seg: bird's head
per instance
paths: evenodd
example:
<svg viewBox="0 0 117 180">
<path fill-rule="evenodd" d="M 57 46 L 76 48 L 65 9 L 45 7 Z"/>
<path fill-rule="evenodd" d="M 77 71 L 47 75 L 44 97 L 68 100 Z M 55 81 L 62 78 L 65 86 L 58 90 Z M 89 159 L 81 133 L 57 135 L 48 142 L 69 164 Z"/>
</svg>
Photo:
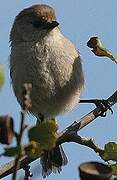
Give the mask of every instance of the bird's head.
<svg viewBox="0 0 117 180">
<path fill-rule="evenodd" d="M 21 11 L 16 17 L 11 31 L 10 40 L 12 41 L 16 40 L 29 41 L 35 41 L 39 39 L 44 37 L 45 36 L 56 27 L 60 24 L 56 21 L 56 18 L 55 13 L 53 8 L 47 5 L 35 5 Z"/>
</svg>

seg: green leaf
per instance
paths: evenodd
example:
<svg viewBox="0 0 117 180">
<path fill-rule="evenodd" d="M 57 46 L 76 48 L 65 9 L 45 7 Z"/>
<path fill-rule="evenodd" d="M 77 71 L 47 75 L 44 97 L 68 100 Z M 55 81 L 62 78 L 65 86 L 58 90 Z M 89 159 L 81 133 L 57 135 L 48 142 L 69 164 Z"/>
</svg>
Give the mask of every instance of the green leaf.
<svg viewBox="0 0 117 180">
<path fill-rule="evenodd" d="M 113 62 L 117 63 L 117 58 L 115 58 L 111 52 L 107 49 L 105 48 L 101 41 L 98 37 L 94 37 L 90 38 L 91 39 L 87 42 L 87 46 L 94 49 L 90 50 L 97 56 L 103 57 L 107 57 L 111 59 Z"/>
<path fill-rule="evenodd" d="M 52 149 L 54 146 L 55 148 L 57 136 L 57 127 L 58 129 L 56 122 L 53 120 L 48 120 L 50 121 L 39 123 L 41 124 L 38 124 L 30 129 L 28 133 L 29 139 L 30 141 L 34 141 L 38 142 L 41 146 L 42 149 L 47 150 Z"/>
<path fill-rule="evenodd" d="M 113 164 L 112 163 L 111 167 L 113 170 L 113 174 L 117 176 L 117 163 Z"/>
<path fill-rule="evenodd" d="M 101 155 L 102 159 L 106 161 L 112 160 L 113 161 L 117 161 L 117 144 L 114 142 L 110 142 L 106 144 L 105 143 L 104 151 Z"/>
<path fill-rule="evenodd" d="M 3 67 L 0 63 L 0 89 L 3 85 L 4 83 L 4 72 Z"/>
<path fill-rule="evenodd" d="M 43 151 L 40 144 L 34 141 L 31 141 L 30 144 L 26 145 L 25 148 L 25 152 L 28 156 L 31 160 L 32 159 L 38 157 L 40 154 L 41 156 L 41 154 Z"/>
</svg>

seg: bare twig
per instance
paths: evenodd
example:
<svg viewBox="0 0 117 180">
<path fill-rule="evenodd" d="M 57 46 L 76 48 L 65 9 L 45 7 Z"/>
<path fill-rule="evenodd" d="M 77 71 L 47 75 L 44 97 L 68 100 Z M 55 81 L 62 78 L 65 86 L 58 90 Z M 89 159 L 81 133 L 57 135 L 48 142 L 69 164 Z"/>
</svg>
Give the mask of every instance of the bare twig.
<svg viewBox="0 0 117 180">
<path fill-rule="evenodd" d="M 24 112 L 21 112 L 21 121 L 20 128 L 20 132 L 18 137 L 17 146 L 19 150 L 18 154 L 15 160 L 14 171 L 12 178 L 12 180 L 16 180 L 17 170 L 17 168 L 18 170 L 20 166 L 20 162 L 19 161 L 21 157 L 21 153 L 20 150 L 21 152 L 20 147 L 21 149 L 20 145 L 21 147 L 21 142 L 24 128 L 24 124 L 25 114 Z"/>
<path fill-rule="evenodd" d="M 32 88 L 31 84 L 26 84 L 28 83 L 24 84 L 24 89 L 22 90 L 24 90 L 22 94 L 23 100 L 21 115 L 21 117 L 20 130 L 16 140 L 17 140 L 17 144 L 18 150 L 19 151 L 17 155 L 15 160 L 14 169 L 13 173 L 12 180 L 16 180 L 17 171 L 20 167 L 20 161 L 19 161 L 22 156 L 21 143 L 24 130 L 24 127 L 25 115 L 28 110 L 28 109 L 30 106 L 30 101 L 31 103 L 30 98 L 30 96 L 31 86 Z"/>
<path fill-rule="evenodd" d="M 30 171 L 30 165 L 28 165 L 23 168 L 25 172 L 25 175 L 24 180 L 29 180 L 31 176 L 32 178 L 33 175 Z"/>
<path fill-rule="evenodd" d="M 88 139 L 89 138 L 82 137 L 74 133 L 75 134 L 69 134 L 64 137 L 64 141 L 63 139 L 61 143 L 61 141 L 58 141 L 58 145 L 60 142 L 60 144 L 66 142 L 75 142 L 75 143 L 83 145 L 88 147 L 95 151 L 96 153 L 100 153 L 104 150 L 102 149 L 96 144 L 95 143 L 93 139 L 92 138 Z"/>
<path fill-rule="evenodd" d="M 97 146 L 92 139 L 89 139 L 83 138 L 77 135 L 77 132 L 81 129 L 88 125 L 90 123 L 95 119 L 100 116 L 103 112 L 107 111 L 107 109 L 101 109 L 99 106 L 92 111 L 79 120 L 77 120 L 60 133 L 57 142 L 57 144 L 61 144 L 65 142 L 71 142 L 71 141 L 79 144 L 84 145 L 91 148 L 92 149 L 97 153 L 97 152 L 99 153 L 103 150 Z M 14 169 L 14 161 L 11 161 L 0 167 L 0 178 L 2 178 L 12 173 L 13 173 Z M 35 160 L 39 158 L 40 157 L 35 157 L 35 159 L 30 159 L 26 156 L 20 159 L 20 165 L 19 169 L 23 168 L 28 162 L 28 164 Z M 107 99 L 109 102 L 110 106 L 113 106 L 116 102 L 117 104 L 117 91 L 115 91 L 112 96 L 111 96 Z"/>
</svg>

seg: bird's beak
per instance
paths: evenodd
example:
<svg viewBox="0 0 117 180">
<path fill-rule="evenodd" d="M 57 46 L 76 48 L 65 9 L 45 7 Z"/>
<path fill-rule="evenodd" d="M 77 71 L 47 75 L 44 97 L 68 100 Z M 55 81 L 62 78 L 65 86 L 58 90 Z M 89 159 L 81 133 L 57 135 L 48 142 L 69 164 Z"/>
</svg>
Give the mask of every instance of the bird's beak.
<svg viewBox="0 0 117 180">
<path fill-rule="evenodd" d="M 60 24 L 58 22 L 53 20 L 54 21 L 48 22 L 45 24 L 45 28 L 49 30 L 50 28 L 50 30 L 58 26 Z"/>
</svg>

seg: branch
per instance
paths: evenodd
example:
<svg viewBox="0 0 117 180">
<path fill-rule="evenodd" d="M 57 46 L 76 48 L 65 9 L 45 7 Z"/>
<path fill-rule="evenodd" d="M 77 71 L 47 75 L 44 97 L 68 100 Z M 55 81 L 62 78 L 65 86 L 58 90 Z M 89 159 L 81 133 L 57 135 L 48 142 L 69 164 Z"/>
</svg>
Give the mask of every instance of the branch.
<svg viewBox="0 0 117 180">
<path fill-rule="evenodd" d="M 60 142 L 58 143 L 62 143 L 64 142 L 64 138 L 67 137 L 65 136 L 71 133 L 72 134 L 79 131 L 80 130 L 86 126 L 93 121 L 103 113 L 107 111 L 109 108 L 107 109 L 103 108 L 103 109 L 100 107 L 95 108 L 93 111 L 90 112 L 79 120 L 74 121 L 73 123 L 60 133 L 58 141 Z M 117 103 L 117 91 L 116 91 L 107 99 L 108 103 L 109 101 L 110 107 Z"/>
<path fill-rule="evenodd" d="M 64 138 L 64 140 L 63 141 L 59 140 L 61 141 L 58 140 L 58 145 L 60 143 L 61 144 L 65 142 L 74 142 L 78 144 L 86 146 L 90 148 L 96 152 L 97 153 L 101 154 L 103 152 L 103 148 L 102 150 L 97 144 L 96 145 L 93 139 L 92 138 L 88 139 L 89 138 L 82 137 L 74 133 L 75 134 L 72 134 L 68 133 Z"/>
<path fill-rule="evenodd" d="M 61 144 L 67 142 L 74 142 L 79 144 L 84 145 L 92 149 L 96 152 L 101 153 L 99 152 L 103 150 L 99 148 L 98 145 L 95 144 L 92 139 L 89 139 L 83 138 L 77 135 L 77 132 L 86 126 L 102 114 L 102 113 L 107 111 L 109 109 L 102 109 L 99 107 L 98 107 L 94 109 L 94 110 L 90 112 L 79 120 L 77 120 L 60 133 L 57 142 L 57 144 Z M 1 166 L 0 169 L 0 178 L 2 178 L 12 173 L 13 173 L 14 169 L 14 160 Z M 20 164 L 19 169 L 23 168 L 26 165 L 34 161 L 40 157 L 35 157 L 34 159 L 30 159 L 26 156 L 24 156 L 24 157 L 20 159 Z M 116 91 L 107 99 L 110 105 L 110 107 L 117 103 L 117 91 Z"/>
</svg>

